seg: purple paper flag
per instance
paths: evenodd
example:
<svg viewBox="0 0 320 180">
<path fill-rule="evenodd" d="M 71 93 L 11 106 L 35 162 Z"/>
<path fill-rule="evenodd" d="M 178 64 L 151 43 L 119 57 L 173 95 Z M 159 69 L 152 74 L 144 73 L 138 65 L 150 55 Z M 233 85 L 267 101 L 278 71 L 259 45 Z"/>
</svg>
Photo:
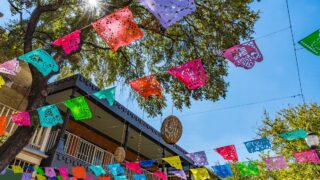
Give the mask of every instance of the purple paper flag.
<svg viewBox="0 0 320 180">
<path fill-rule="evenodd" d="M 186 180 L 187 178 L 187 177 L 184 171 L 182 170 L 178 170 L 176 171 L 169 171 L 169 173 L 179 178 Z"/>
<path fill-rule="evenodd" d="M 6 173 L 7 168 L 5 168 L 0 174 L 3 175 L 7 174 Z"/>
<path fill-rule="evenodd" d="M 199 151 L 201 152 L 197 152 L 188 154 L 185 155 L 188 157 L 194 162 L 196 166 L 205 166 L 210 164 L 208 163 L 206 153 L 203 151 Z"/>
<path fill-rule="evenodd" d="M 45 175 L 48 177 L 55 177 L 56 175 L 54 168 L 50 167 L 45 167 Z"/>
<path fill-rule="evenodd" d="M 22 178 L 22 180 L 31 180 L 31 178 L 32 174 L 30 173 L 23 173 Z"/>
<path fill-rule="evenodd" d="M 279 156 L 275 157 L 270 157 L 265 160 L 266 165 L 269 170 L 273 170 L 286 169 L 288 167 L 285 160 L 283 156 Z"/>
</svg>

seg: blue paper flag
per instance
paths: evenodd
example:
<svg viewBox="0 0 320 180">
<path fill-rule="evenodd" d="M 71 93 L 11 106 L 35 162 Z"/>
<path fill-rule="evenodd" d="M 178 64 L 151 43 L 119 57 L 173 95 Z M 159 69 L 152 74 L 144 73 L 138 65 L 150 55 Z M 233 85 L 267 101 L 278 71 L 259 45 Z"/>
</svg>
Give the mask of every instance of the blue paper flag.
<svg viewBox="0 0 320 180">
<path fill-rule="evenodd" d="M 134 174 L 133 177 L 134 180 L 147 180 L 145 175 L 143 174 Z"/>
<path fill-rule="evenodd" d="M 102 166 L 98 165 L 96 166 L 89 166 L 89 169 L 97 176 L 105 175 L 106 173 Z"/>
<path fill-rule="evenodd" d="M 31 173 L 34 172 L 34 167 L 32 166 L 26 166 L 26 171 Z"/>
<path fill-rule="evenodd" d="M 35 50 L 34 50 L 27 53 L 18 57 L 18 59 L 23 60 L 31 64 L 38 69 L 39 72 L 44 76 L 46 76 L 53 71 L 53 72 L 57 72 L 59 69 L 59 67 L 55 61 L 47 52 L 40 48 Z"/>
<path fill-rule="evenodd" d="M 124 169 L 122 168 L 120 164 L 111 164 L 107 165 L 107 167 L 112 175 L 115 176 L 121 175 L 125 173 Z"/>
<path fill-rule="evenodd" d="M 258 139 L 250 141 L 244 142 L 245 145 L 249 153 L 252 153 L 262 151 L 266 149 L 270 149 L 271 147 L 270 141 L 266 138 L 260 138 L 262 139 Z"/>
<path fill-rule="evenodd" d="M 95 96 L 99 99 L 106 99 L 109 105 L 112 106 L 113 106 L 113 105 L 115 101 L 115 97 L 116 87 L 113 87 L 111 88 L 99 91 L 93 94 Z"/>
<path fill-rule="evenodd" d="M 296 130 L 284 133 L 279 134 L 279 136 L 283 137 L 285 139 L 291 141 L 289 140 L 293 140 L 301 138 L 305 138 L 307 135 L 306 131 L 302 130 L 303 129 L 300 129 Z"/>
<path fill-rule="evenodd" d="M 232 172 L 231 168 L 229 164 L 224 165 L 212 166 L 213 171 L 217 174 L 216 175 L 220 177 L 221 178 L 225 178 L 230 177 L 232 176 Z"/>
<path fill-rule="evenodd" d="M 114 176 L 114 179 L 117 180 L 127 180 L 127 178 L 124 174 L 123 176 Z"/>
<path fill-rule="evenodd" d="M 144 160 L 146 161 L 141 161 L 140 164 L 141 167 L 147 168 L 152 166 L 156 161 L 157 160 Z"/>
<path fill-rule="evenodd" d="M 60 113 L 56 105 L 47 105 L 49 106 L 44 106 L 37 109 L 40 120 L 40 123 L 42 127 L 49 127 L 54 126 L 58 124 L 63 124 L 63 121 Z"/>
</svg>

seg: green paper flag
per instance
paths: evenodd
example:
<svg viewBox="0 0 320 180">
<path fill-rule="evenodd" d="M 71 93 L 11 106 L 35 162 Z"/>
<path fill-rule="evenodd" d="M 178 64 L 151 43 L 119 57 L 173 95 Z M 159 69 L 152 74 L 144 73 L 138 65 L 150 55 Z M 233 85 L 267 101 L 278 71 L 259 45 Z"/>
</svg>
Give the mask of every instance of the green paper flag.
<svg viewBox="0 0 320 180">
<path fill-rule="evenodd" d="M 308 50 L 314 54 L 318 56 L 320 56 L 320 29 L 319 29 L 298 42 L 301 45 Z"/>
<path fill-rule="evenodd" d="M 37 174 L 41 175 L 45 175 L 45 174 L 44 170 L 40 167 L 38 167 L 34 166 L 34 170 L 35 170 Z"/>
<path fill-rule="evenodd" d="M 111 88 L 99 91 L 93 94 L 93 95 L 99 99 L 106 99 L 109 105 L 112 106 L 113 106 L 115 99 L 115 93 L 116 87 L 113 87 Z"/>
<path fill-rule="evenodd" d="M 247 162 L 240 162 L 236 164 L 237 168 L 239 169 L 241 177 L 242 176 L 254 176 L 259 175 L 259 170 L 255 162 L 251 161 Z"/>
<path fill-rule="evenodd" d="M 92 114 L 88 105 L 84 97 L 85 96 L 80 96 L 82 97 L 79 97 L 68 100 L 65 102 L 64 103 L 65 106 L 70 109 L 73 116 L 75 120 L 81 120 L 88 119 L 92 118 Z"/>
</svg>

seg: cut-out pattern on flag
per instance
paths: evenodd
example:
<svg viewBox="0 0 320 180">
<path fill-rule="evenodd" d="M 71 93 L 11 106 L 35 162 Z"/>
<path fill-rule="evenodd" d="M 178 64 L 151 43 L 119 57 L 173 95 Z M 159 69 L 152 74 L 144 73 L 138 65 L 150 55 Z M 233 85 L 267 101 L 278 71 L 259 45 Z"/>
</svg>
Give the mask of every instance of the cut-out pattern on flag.
<svg viewBox="0 0 320 180">
<path fill-rule="evenodd" d="M 133 174 L 133 180 L 147 180 L 146 176 L 143 174 Z"/>
<path fill-rule="evenodd" d="M 81 120 L 88 119 L 92 118 L 92 114 L 88 105 L 83 95 L 79 97 L 75 98 L 65 101 L 64 104 L 66 107 L 70 109 L 73 116 L 75 120 Z"/>
<path fill-rule="evenodd" d="M 140 162 L 126 162 L 124 165 L 125 167 L 137 173 L 142 174 L 143 172 L 143 171 L 140 166 L 139 163 Z"/>
<path fill-rule="evenodd" d="M 36 174 L 36 176 L 37 180 L 46 180 L 48 179 L 44 176 L 40 174 Z"/>
<path fill-rule="evenodd" d="M 179 79 L 188 89 L 193 90 L 205 85 L 208 80 L 208 76 L 207 76 L 203 67 L 201 59 L 195 59 L 179 66 L 173 67 L 168 70 L 168 73 Z"/>
<path fill-rule="evenodd" d="M 294 155 L 295 158 L 298 163 L 309 162 L 316 163 L 320 163 L 320 160 L 316 150 L 312 149 L 314 150 L 310 150 L 301 152 L 295 152 Z"/>
<path fill-rule="evenodd" d="M 269 140 L 266 138 L 260 138 L 262 139 L 258 139 L 250 141 L 244 142 L 245 145 L 249 153 L 252 153 L 262 151 L 266 149 L 270 149 L 271 148 L 271 144 Z"/>
<path fill-rule="evenodd" d="M 305 130 L 299 129 L 297 130 L 296 130 L 284 133 L 279 134 L 279 136 L 285 139 L 290 141 L 291 140 L 300 139 L 298 138 L 303 138 L 307 137 L 307 134 Z"/>
<path fill-rule="evenodd" d="M 11 115 L 12 122 L 20 126 L 29 126 L 31 125 L 30 121 L 30 117 L 29 112 L 18 112 Z"/>
<path fill-rule="evenodd" d="M 166 28 L 174 24 L 179 21 L 184 17 L 189 14 L 193 13 L 196 9 L 196 5 L 194 1 L 195 0 L 140 0 L 140 3 L 154 15 L 160 22 L 163 27 Z"/>
<path fill-rule="evenodd" d="M 182 179 L 187 180 L 187 177 L 184 171 L 182 170 L 179 170 L 175 171 L 169 171 L 169 174 L 171 174 L 177 177 Z"/>
<path fill-rule="evenodd" d="M 115 176 L 121 175 L 125 173 L 124 168 L 123 170 L 123 166 L 122 168 L 121 165 L 117 163 L 118 164 L 111 164 L 107 165 L 107 167 L 112 175 Z"/>
<path fill-rule="evenodd" d="M 288 167 L 286 162 L 283 156 L 278 156 L 276 157 L 270 157 L 266 159 L 265 158 L 265 162 L 267 169 L 272 170 L 286 169 Z"/>
<path fill-rule="evenodd" d="M 16 74 L 19 70 L 19 60 L 18 62 L 16 58 L 13 59 L 8 61 L 7 61 L 1 64 L 0 65 L 0 72 L 3 73 L 12 75 L 16 75 Z"/>
<path fill-rule="evenodd" d="M 111 177 L 109 176 L 105 176 L 107 177 L 98 177 L 98 179 L 96 180 L 111 180 Z"/>
<path fill-rule="evenodd" d="M 308 50 L 314 54 L 318 56 L 320 56 L 320 29 L 319 29 L 298 42 L 301 45 Z"/>
<path fill-rule="evenodd" d="M 84 167 L 82 166 L 74 166 L 73 168 L 72 166 L 72 171 L 74 178 L 78 179 L 81 178 L 83 179 L 86 178 L 86 171 Z"/>
<path fill-rule="evenodd" d="M 89 166 L 89 168 L 96 176 L 105 175 L 106 173 L 102 166 L 98 165 L 94 166 Z"/>
<path fill-rule="evenodd" d="M 140 165 L 141 167 L 146 168 L 153 166 L 153 164 L 157 161 L 155 160 L 143 160 L 145 161 L 140 161 Z"/>
<path fill-rule="evenodd" d="M 60 175 L 63 179 L 67 178 L 69 174 L 68 169 L 68 167 L 58 167 L 58 170 Z"/>
<path fill-rule="evenodd" d="M 80 30 L 76 30 L 69 34 L 58 39 L 51 43 L 54 45 L 62 47 L 65 53 L 65 54 L 69 55 L 70 53 L 78 50 L 81 41 L 80 36 L 81 32 Z"/>
<path fill-rule="evenodd" d="M 151 75 L 152 76 L 147 76 L 134 80 L 130 81 L 129 84 L 131 87 L 133 89 L 146 99 L 147 99 L 151 96 L 156 96 L 161 99 L 163 98 L 162 95 L 162 91 L 161 84 L 155 77 Z"/>
<path fill-rule="evenodd" d="M 23 173 L 22 178 L 20 179 L 25 180 L 31 180 L 32 174 L 30 173 Z"/>
<path fill-rule="evenodd" d="M 0 136 L 5 135 L 6 130 L 7 118 L 6 116 L 0 116 Z"/>
<path fill-rule="evenodd" d="M 45 175 L 48 177 L 55 177 L 56 175 L 55 171 L 53 167 L 45 167 Z"/>
<path fill-rule="evenodd" d="M 250 69 L 255 66 L 255 62 L 259 62 L 263 61 L 263 57 L 259 49 L 254 40 L 244 43 L 245 44 L 236 45 L 228 49 L 224 50 L 223 55 L 223 57 L 231 61 L 234 65 L 238 67 L 242 67 L 246 69 Z"/>
<path fill-rule="evenodd" d="M 0 76 L 0 87 L 1 89 L 3 85 L 4 86 L 6 82 L 5 81 L 1 75 Z"/>
<path fill-rule="evenodd" d="M 230 177 L 232 176 L 232 172 L 231 168 L 229 164 L 224 164 L 226 165 L 222 165 L 212 166 L 212 168 L 216 175 L 220 177 L 221 178 L 225 178 Z"/>
<path fill-rule="evenodd" d="M 113 106 L 113 105 L 115 101 L 115 97 L 116 87 L 113 87 L 111 88 L 99 91 L 93 94 L 93 95 L 99 99 L 106 99 L 109 105 L 112 106 Z"/>
<path fill-rule="evenodd" d="M 201 152 L 197 152 L 188 154 L 185 155 L 188 157 L 193 161 L 196 166 L 201 166 L 199 167 L 209 165 L 209 162 L 208 164 L 206 153 L 203 151 L 199 151 Z"/>
<path fill-rule="evenodd" d="M 226 146 L 215 149 L 217 153 L 218 153 L 226 160 L 238 161 L 238 158 L 235 146 L 233 145 L 228 145 L 230 146 Z"/>
<path fill-rule="evenodd" d="M 199 168 L 195 169 L 190 169 L 191 172 L 193 176 L 194 180 L 203 180 L 210 179 L 210 176 L 207 169 L 205 168 Z"/>
<path fill-rule="evenodd" d="M 45 174 L 44 170 L 40 167 L 35 166 L 34 169 L 36 173 L 41 175 L 45 175 Z"/>
<path fill-rule="evenodd" d="M 156 177 L 158 177 L 162 179 L 163 180 L 167 180 L 167 175 L 163 172 L 155 172 L 152 174 Z"/>
<path fill-rule="evenodd" d="M 242 176 L 255 176 L 259 175 L 259 170 L 256 163 L 252 161 L 248 161 L 250 162 L 238 162 L 236 165 L 237 168 L 239 169 L 241 177 Z"/>
<path fill-rule="evenodd" d="M 53 72 L 57 72 L 59 69 L 59 67 L 53 58 L 45 51 L 40 48 L 35 50 L 34 50 L 27 53 L 18 57 L 18 59 L 23 60 L 31 64 L 38 69 L 38 70 L 43 76 L 47 76 L 49 73 Z"/>
<path fill-rule="evenodd" d="M 120 176 L 114 176 L 114 179 L 117 180 L 127 180 L 127 177 L 124 175 Z"/>
<path fill-rule="evenodd" d="M 50 105 L 46 106 L 43 106 L 37 109 L 38 115 L 39 115 L 40 123 L 42 127 L 49 127 L 54 126 L 58 124 L 63 124 L 63 121 L 60 113 L 56 105 Z"/>
<path fill-rule="evenodd" d="M 173 167 L 176 169 L 180 170 L 184 169 L 182 167 L 181 160 L 179 156 L 174 156 L 170 157 L 162 158 L 162 160 L 166 161 L 168 163 Z"/>
<path fill-rule="evenodd" d="M 129 44 L 134 41 L 142 38 L 144 34 L 136 23 L 132 13 L 127 6 L 126 8 L 121 9 L 94 22 L 92 24 L 93 27 L 97 32 L 113 51 L 117 51 L 118 47 L 125 46 Z"/>
<path fill-rule="evenodd" d="M 11 165 L 12 169 L 15 174 L 19 173 L 23 173 L 23 168 L 21 166 L 17 165 Z"/>
</svg>

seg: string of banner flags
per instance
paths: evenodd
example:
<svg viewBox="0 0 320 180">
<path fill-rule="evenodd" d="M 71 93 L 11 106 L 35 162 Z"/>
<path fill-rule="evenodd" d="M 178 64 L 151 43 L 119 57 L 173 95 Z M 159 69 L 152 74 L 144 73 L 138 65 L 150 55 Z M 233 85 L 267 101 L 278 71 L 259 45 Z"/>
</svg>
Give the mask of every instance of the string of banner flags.
<svg viewBox="0 0 320 180">
<path fill-rule="evenodd" d="M 145 160 L 138 162 L 129 162 L 103 165 L 92 165 L 87 167 L 81 166 L 77 166 L 71 167 L 72 174 L 74 179 L 92 180 L 94 178 L 86 176 L 86 169 L 90 170 L 94 175 L 98 177 L 98 180 L 110 180 L 111 176 L 117 180 L 127 180 L 124 167 L 136 173 L 132 175 L 134 180 L 146 180 L 146 176 L 143 172 L 143 168 L 149 168 L 159 162 L 156 160 L 163 160 L 176 170 L 169 170 L 168 173 L 174 176 L 176 176 L 182 179 L 187 179 L 187 174 L 185 173 L 185 169 L 182 165 L 180 156 L 172 156 L 159 159 L 149 160 Z M 68 167 L 48 167 L 30 166 L 22 167 L 18 165 L 10 165 L 14 173 L 23 173 L 22 180 L 30 180 L 33 172 L 36 172 L 36 177 L 40 180 L 48 178 L 53 179 L 69 179 L 69 171 Z M 255 161 L 238 162 L 238 158 L 235 146 L 233 145 L 229 145 L 213 149 L 226 160 L 235 162 L 235 165 L 239 171 L 241 176 L 255 176 L 259 175 L 259 168 Z M 207 167 L 209 165 L 205 151 L 196 152 L 187 154 L 185 155 L 192 160 L 196 168 L 189 168 L 195 180 L 211 179 Z M 244 143 L 249 153 L 259 152 L 264 150 L 271 149 L 271 143 L 266 137 L 245 142 Z M 320 160 L 316 150 L 314 149 L 305 151 L 292 153 L 297 163 L 320 163 Z M 268 157 L 264 161 L 268 170 L 279 170 L 288 168 L 285 158 L 282 156 Z M 216 175 L 221 178 L 233 177 L 232 170 L 230 164 L 220 165 L 212 166 L 211 168 Z M 289 141 L 306 138 L 307 134 L 305 130 L 299 129 L 279 134 L 279 136 Z M 153 175 L 163 180 L 167 180 L 167 175 L 163 172 L 154 172 Z M 5 174 L 7 170 L 4 170 L 1 174 Z"/>
</svg>

